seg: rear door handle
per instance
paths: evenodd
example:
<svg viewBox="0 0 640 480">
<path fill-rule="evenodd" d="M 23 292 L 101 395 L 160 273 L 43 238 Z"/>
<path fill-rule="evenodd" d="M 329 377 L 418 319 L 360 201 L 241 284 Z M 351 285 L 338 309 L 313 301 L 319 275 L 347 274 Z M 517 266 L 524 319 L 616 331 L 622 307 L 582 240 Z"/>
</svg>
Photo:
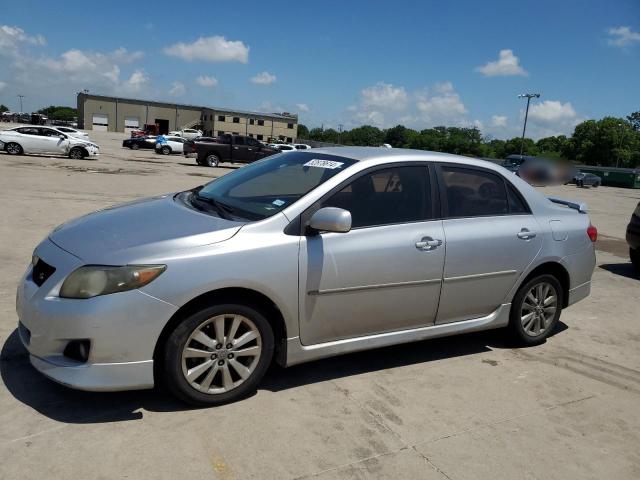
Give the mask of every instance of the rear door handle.
<svg viewBox="0 0 640 480">
<path fill-rule="evenodd" d="M 517 236 L 519 239 L 528 240 L 532 239 L 536 237 L 536 233 L 528 230 L 529 229 L 523 228 L 522 228 L 520 232 L 517 233 Z"/>
<path fill-rule="evenodd" d="M 427 251 L 433 250 L 443 244 L 442 240 L 438 239 L 434 239 L 431 237 L 426 236 L 419 241 L 415 243 L 415 247 L 420 250 Z"/>
</svg>

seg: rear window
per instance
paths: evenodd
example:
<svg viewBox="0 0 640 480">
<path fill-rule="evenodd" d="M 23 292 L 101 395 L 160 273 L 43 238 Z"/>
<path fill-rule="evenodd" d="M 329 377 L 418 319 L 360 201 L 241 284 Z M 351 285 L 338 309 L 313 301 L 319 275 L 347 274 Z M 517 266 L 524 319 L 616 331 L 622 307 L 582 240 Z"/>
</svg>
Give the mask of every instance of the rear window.
<svg viewBox="0 0 640 480">
<path fill-rule="evenodd" d="M 503 178 L 496 174 L 487 171 L 447 166 L 441 168 L 443 180 L 445 185 L 449 217 L 469 217 L 503 215 L 509 213 L 509 204 Z"/>
</svg>

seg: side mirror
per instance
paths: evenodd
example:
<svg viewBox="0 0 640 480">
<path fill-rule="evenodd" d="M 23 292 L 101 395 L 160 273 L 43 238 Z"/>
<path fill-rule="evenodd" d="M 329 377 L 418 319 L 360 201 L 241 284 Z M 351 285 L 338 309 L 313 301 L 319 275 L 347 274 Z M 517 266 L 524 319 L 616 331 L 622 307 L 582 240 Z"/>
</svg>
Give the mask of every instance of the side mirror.
<svg viewBox="0 0 640 480">
<path fill-rule="evenodd" d="M 63 134 L 61 134 L 60 133 L 59 138 L 63 139 L 67 138 L 67 136 Z"/>
<path fill-rule="evenodd" d="M 312 216 L 309 223 L 310 228 L 317 232 L 324 231 L 328 232 L 345 233 L 351 231 L 352 220 L 351 213 L 348 211 L 340 208 L 332 207 L 324 207 L 315 212 Z"/>
</svg>

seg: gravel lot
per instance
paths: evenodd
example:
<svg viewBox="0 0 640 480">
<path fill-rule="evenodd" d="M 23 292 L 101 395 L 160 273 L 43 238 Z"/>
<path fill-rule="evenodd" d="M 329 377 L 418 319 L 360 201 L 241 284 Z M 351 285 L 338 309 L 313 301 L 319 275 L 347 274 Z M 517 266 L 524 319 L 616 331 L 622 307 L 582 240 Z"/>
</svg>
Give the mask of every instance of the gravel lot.
<svg viewBox="0 0 640 480">
<path fill-rule="evenodd" d="M 632 272 L 624 239 L 626 223 L 640 197 L 640 191 L 613 188 L 583 189 L 567 186 L 544 189 L 546 193 L 587 201 L 600 235 L 592 296 L 564 311 L 560 328 L 543 346 L 512 350 L 499 332 L 487 332 L 371 351 L 302 365 L 285 370 L 273 367 L 257 394 L 241 402 L 217 408 L 190 410 L 163 392 L 152 391 L 100 394 L 72 391 L 47 380 L 32 369 L 16 335 L 15 289 L 36 244 L 55 226 L 72 217 L 139 197 L 191 188 L 231 170 L 201 167 L 181 156 L 160 156 L 151 151 L 131 151 L 120 148 L 123 133 L 90 132 L 103 151 L 98 161 L 0 155 L 0 266 L 0 341 L 2 345 L 0 403 L 0 479 L 84 478 L 189 479 L 397 478 L 456 479 L 494 478 L 587 479 L 640 479 L 640 281 Z"/>
</svg>

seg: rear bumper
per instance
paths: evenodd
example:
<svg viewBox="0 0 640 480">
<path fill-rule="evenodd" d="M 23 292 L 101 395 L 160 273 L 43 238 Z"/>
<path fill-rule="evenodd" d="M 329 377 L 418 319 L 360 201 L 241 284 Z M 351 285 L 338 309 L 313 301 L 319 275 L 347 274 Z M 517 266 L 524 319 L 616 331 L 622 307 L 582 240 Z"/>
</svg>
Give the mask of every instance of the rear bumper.
<svg viewBox="0 0 640 480">
<path fill-rule="evenodd" d="M 578 302 L 578 301 L 582 300 L 590 295 L 591 285 L 591 280 L 569 290 L 568 305 L 571 305 Z"/>
</svg>

